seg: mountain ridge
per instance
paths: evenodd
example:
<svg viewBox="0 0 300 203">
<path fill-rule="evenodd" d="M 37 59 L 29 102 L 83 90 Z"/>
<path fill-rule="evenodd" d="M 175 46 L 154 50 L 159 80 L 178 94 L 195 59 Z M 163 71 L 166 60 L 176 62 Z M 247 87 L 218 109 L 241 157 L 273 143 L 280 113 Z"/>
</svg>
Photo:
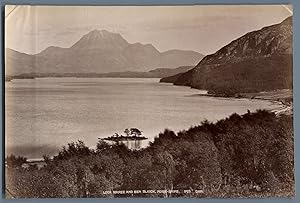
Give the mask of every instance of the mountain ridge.
<svg viewBox="0 0 300 203">
<path fill-rule="evenodd" d="M 94 73 L 116 72 L 129 71 L 148 71 L 155 68 L 175 68 L 181 66 L 192 66 L 196 65 L 198 61 L 205 56 L 195 51 L 179 50 L 170 50 L 163 52 L 158 51 L 152 44 L 132 43 L 128 43 L 119 33 L 115 33 L 104 30 L 93 30 L 84 35 L 76 42 L 68 48 L 64 48 L 56 46 L 50 46 L 38 53 L 32 55 L 16 51 L 12 49 L 6 48 L 6 55 L 5 59 L 6 69 L 6 75 L 17 75 L 27 73 Z"/>
</svg>

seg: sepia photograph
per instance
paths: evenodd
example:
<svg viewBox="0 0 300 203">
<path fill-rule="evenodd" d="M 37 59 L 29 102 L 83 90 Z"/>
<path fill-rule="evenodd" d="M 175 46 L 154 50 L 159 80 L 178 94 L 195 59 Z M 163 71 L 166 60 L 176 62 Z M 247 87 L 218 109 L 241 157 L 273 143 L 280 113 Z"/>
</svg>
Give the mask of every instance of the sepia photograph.
<svg viewBox="0 0 300 203">
<path fill-rule="evenodd" d="M 265 5 L 211 5 L 143 6 L 78 6 L 6 5 L 4 24 L 4 118 L 5 150 L 4 182 L 6 199 L 43 198 L 238 198 L 295 198 L 293 100 L 293 5 Z"/>
</svg>

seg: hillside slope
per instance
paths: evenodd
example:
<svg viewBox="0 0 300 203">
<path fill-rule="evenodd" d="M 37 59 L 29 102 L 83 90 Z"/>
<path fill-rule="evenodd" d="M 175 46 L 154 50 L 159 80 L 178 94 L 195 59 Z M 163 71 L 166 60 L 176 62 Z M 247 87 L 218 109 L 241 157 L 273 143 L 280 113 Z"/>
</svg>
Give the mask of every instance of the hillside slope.
<svg viewBox="0 0 300 203">
<path fill-rule="evenodd" d="M 172 82 L 176 85 L 181 85 L 190 86 L 194 88 L 209 90 L 210 93 L 218 94 L 231 95 L 243 92 L 255 92 L 279 89 L 291 89 L 293 80 L 292 77 L 293 67 L 292 36 L 293 38 L 292 25 L 292 17 L 290 17 L 278 24 L 262 28 L 261 30 L 250 32 L 226 45 L 215 53 L 205 57 L 191 70 L 172 78 L 162 79 L 162 81 Z"/>
</svg>

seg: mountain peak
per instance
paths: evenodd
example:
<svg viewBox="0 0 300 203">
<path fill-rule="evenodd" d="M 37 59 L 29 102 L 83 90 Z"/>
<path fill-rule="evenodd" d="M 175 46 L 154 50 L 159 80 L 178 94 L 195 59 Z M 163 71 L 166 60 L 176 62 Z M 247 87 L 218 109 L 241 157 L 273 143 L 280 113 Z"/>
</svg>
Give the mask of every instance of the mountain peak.
<svg viewBox="0 0 300 203">
<path fill-rule="evenodd" d="M 101 30 L 95 29 L 89 31 L 84 35 L 72 46 L 68 48 L 64 48 L 51 46 L 39 53 L 34 55 L 28 55 L 13 51 L 7 50 L 6 55 L 6 63 L 10 67 L 6 73 L 8 75 L 15 75 L 25 73 L 95 73 L 133 71 L 147 71 L 159 67 L 173 68 L 184 65 L 195 65 L 201 58 L 200 54 L 187 53 L 184 51 L 179 51 L 174 54 L 168 54 L 160 53 L 153 45 L 137 43 L 131 44 L 126 41 L 120 34 L 111 32 L 106 30 Z"/>
<path fill-rule="evenodd" d="M 93 36 L 99 36 L 103 37 L 115 34 L 117 33 L 113 33 L 106 30 L 101 30 L 95 29 L 93 30 L 86 34 L 86 35 Z"/>
<path fill-rule="evenodd" d="M 80 49 L 84 50 L 89 49 L 97 49 L 114 50 L 118 50 L 123 49 L 128 46 L 128 43 L 120 34 L 107 31 L 108 30 L 101 30 L 95 29 L 84 35 L 79 41 L 74 44 L 71 48 L 76 49 Z"/>
</svg>

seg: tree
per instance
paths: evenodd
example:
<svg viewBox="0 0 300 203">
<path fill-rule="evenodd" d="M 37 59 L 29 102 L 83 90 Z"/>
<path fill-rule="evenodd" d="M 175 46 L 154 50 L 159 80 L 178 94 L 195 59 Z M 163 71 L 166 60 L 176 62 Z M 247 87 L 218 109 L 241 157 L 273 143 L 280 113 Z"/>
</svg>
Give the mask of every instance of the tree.
<svg viewBox="0 0 300 203">
<path fill-rule="evenodd" d="M 142 135 L 142 131 L 138 130 L 140 129 L 134 128 L 130 128 L 130 134 L 138 137 Z"/>
<path fill-rule="evenodd" d="M 21 165 L 27 162 L 27 158 L 25 157 L 20 156 L 16 156 L 12 154 L 9 156 L 7 156 L 6 161 L 8 167 L 15 168 L 23 166 Z"/>
<path fill-rule="evenodd" d="M 61 151 L 59 151 L 58 155 L 53 157 L 53 160 L 56 160 L 69 159 L 76 156 L 87 156 L 91 154 L 92 152 L 92 150 L 91 150 L 85 145 L 83 141 L 79 140 L 76 142 L 74 142 L 68 143 L 68 146 L 66 148 L 65 145 Z"/>
<path fill-rule="evenodd" d="M 159 169 L 160 173 L 164 174 L 163 175 L 163 177 L 161 181 L 163 182 L 164 188 L 162 189 L 169 190 L 173 190 L 173 181 L 175 174 L 175 162 L 172 155 L 170 153 L 166 152 L 160 152 L 154 156 L 154 163 Z M 166 192 L 165 195 L 165 197 L 167 197 L 171 195 Z"/>
<path fill-rule="evenodd" d="M 45 154 L 44 153 L 43 158 L 44 162 L 47 164 L 51 161 L 50 156 Z"/>
<path fill-rule="evenodd" d="M 130 136 L 130 132 L 131 133 L 129 129 L 127 127 L 124 131 L 124 133 L 128 136 L 126 137 Z"/>
<path fill-rule="evenodd" d="M 106 151 L 108 151 L 111 147 L 111 145 L 110 145 L 106 142 L 105 141 L 100 139 L 97 143 L 96 148 L 96 152 L 99 153 Z"/>
</svg>

